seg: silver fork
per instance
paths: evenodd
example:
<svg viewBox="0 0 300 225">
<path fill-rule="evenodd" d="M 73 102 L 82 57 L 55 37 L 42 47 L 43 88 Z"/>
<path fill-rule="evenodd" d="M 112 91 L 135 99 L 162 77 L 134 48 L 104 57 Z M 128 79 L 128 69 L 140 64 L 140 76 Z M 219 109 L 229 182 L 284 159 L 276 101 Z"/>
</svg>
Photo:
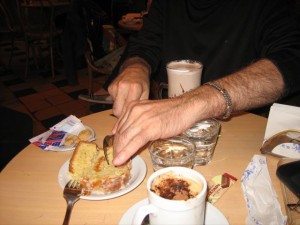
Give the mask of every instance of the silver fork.
<svg viewBox="0 0 300 225">
<path fill-rule="evenodd" d="M 68 225 L 73 207 L 76 202 L 80 199 L 81 191 L 82 189 L 80 183 L 73 180 L 70 180 L 66 185 L 63 192 L 63 195 L 67 203 L 67 207 L 65 217 L 63 223 L 63 225 Z"/>
<path fill-rule="evenodd" d="M 103 140 L 103 148 L 106 161 L 109 166 L 109 161 L 107 153 L 107 149 L 108 147 L 113 145 L 114 135 L 106 135 Z"/>
</svg>

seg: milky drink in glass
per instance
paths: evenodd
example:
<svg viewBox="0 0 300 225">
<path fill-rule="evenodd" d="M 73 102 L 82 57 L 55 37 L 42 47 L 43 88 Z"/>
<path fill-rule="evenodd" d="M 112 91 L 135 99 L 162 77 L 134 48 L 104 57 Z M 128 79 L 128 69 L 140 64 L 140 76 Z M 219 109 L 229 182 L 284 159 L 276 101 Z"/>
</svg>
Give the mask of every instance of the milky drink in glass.
<svg viewBox="0 0 300 225">
<path fill-rule="evenodd" d="M 192 60 L 176 60 L 168 63 L 166 69 L 167 67 L 168 83 L 168 97 L 170 98 L 178 96 L 183 94 L 184 93 L 196 88 L 200 86 L 203 66 L 200 62 Z"/>
</svg>

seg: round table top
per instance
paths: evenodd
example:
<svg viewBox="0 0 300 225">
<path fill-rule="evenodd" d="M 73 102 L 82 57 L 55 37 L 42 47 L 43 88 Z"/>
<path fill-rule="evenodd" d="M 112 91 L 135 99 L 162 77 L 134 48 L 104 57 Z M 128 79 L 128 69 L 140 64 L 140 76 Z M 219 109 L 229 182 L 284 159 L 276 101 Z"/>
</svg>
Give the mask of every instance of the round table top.
<svg viewBox="0 0 300 225">
<path fill-rule="evenodd" d="M 63 191 L 58 182 L 58 174 L 62 166 L 71 156 L 73 151 L 57 152 L 42 150 L 30 143 L 12 160 L 0 174 L 0 224 L 7 225 L 12 224 L 25 225 L 62 224 L 66 208 L 66 203 L 63 197 Z M 231 225 L 245 224 L 247 209 L 241 186 L 241 178 L 252 157 L 256 154 L 260 154 L 259 150 L 263 140 L 267 119 L 253 114 L 246 113 L 235 116 L 228 121 L 221 121 L 221 132 L 212 161 L 207 165 L 194 167 L 194 169 L 202 173 L 208 181 L 218 174 L 229 173 L 238 179 L 236 183 L 228 189 L 220 199 L 214 204 L 224 215 Z M 147 149 L 143 149 L 137 153 L 145 162 L 147 166 L 146 177 L 139 186 L 127 194 L 107 200 L 91 201 L 82 199 L 75 204 L 71 217 L 70 224 L 118 224 L 125 212 L 136 203 L 146 198 L 146 182 L 149 175 L 153 173 L 151 162 Z M 105 135 L 110 134 L 116 118 L 111 115 L 111 109 L 81 118 L 82 122 L 93 129 L 96 134 L 96 143 L 100 146 Z M 278 158 L 266 155 L 270 175 L 284 214 L 283 199 L 280 188 L 280 183 L 276 176 Z"/>
</svg>

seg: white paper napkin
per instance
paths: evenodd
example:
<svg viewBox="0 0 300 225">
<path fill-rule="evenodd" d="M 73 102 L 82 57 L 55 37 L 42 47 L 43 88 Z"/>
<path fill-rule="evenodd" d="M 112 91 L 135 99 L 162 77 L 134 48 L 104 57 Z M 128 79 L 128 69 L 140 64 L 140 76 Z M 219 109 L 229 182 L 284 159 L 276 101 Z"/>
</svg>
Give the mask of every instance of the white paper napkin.
<svg viewBox="0 0 300 225">
<path fill-rule="evenodd" d="M 80 119 L 73 115 L 71 115 L 69 116 L 52 127 L 51 126 L 50 130 L 61 131 L 62 131 L 73 134 L 74 131 L 77 130 L 81 129 L 82 131 L 85 128 L 83 124 L 82 124 Z"/>
<path fill-rule="evenodd" d="M 248 212 L 246 219 L 246 225 L 285 225 L 287 221 L 287 217 L 282 214 L 280 205 L 278 201 L 277 196 L 272 184 L 267 166 L 266 157 L 259 155 L 254 155 L 243 175 L 241 180 L 242 184 L 242 188 Z"/>
<path fill-rule="evenodd" d="M 300 130 L 300 107 L 293 106 L 274 103 L 271 107 L 269 115 L 266 129 L 264 139 L 265 140 L 269 138 L 275 134 L 285 130 L 291 129 L 295 129 Z"/>
</svg>

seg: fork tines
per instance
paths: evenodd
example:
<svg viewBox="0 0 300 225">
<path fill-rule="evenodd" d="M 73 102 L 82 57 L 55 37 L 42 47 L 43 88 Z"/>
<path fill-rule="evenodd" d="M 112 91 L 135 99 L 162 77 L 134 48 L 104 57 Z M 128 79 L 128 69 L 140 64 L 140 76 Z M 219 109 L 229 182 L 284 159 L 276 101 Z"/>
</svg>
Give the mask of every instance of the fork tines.
<svg viewBox="0 0 300 225">
<path fill-rule="evenodd" d="M 80 188 L 81 186 L 79 182 L 75 180 L 70 180 L 67 184 L 66 186 L 70 188 Z"/>
</svg>

